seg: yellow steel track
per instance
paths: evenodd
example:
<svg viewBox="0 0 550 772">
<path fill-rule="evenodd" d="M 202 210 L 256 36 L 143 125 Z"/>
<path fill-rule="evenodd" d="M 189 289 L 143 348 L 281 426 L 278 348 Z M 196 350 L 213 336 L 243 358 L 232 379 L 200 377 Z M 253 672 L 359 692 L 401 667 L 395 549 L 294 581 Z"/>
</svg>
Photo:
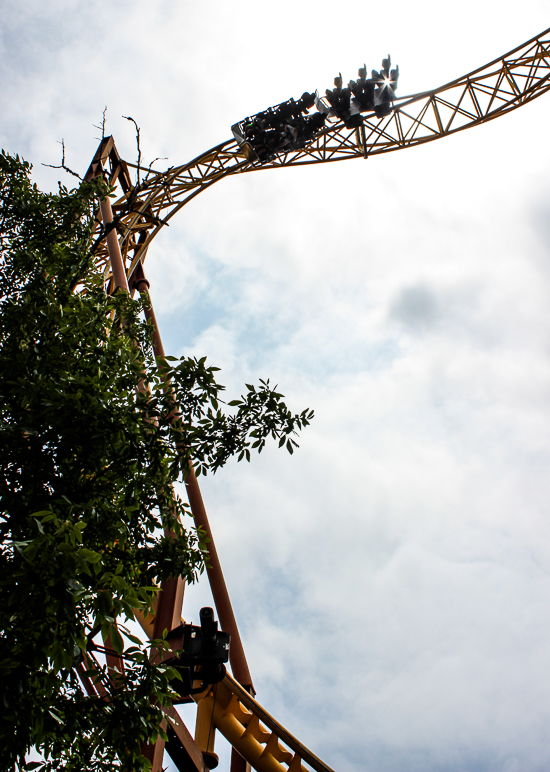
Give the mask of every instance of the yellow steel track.
<svg viewBox="0 0 550 772">
<path fill-rule="evenodd" d="M 318 137 L 302 149 L 281 154 L 272 160 L 264 163 L 248 161 L 235 140 L 227 140 L 187 163 L 159 173 L 145 168 L 139 171 L 146 176 L 139 185 L 132 185 L 128 167 L 138 168 L 121 160 L 110 137 L 102 143 L 88 173 L 93 174 L 99 163 L 105 164 L 109 159 L 111 180 L 120 182 L 124 194 L 113 204 L 121 249 L 129 277 L 139 261 L 143 261 L 152 240 L 169 220 L 195 196 L 226 176 L 273 168 L 331 162 L 372 156 L 422 144 L 486 122 L 512 111 L 550 90 L 550 28 L 512 51 L 482 67 L 437 89 L 395 100 L 391 114 L 383 119 L 367 114 L 360 129 L 346 129 L 343 123 L 333 120 Z M 97 249 L 96 258 L 99 264 L 109 266 L 106 244 L 103 240 Z"/>
</svg>

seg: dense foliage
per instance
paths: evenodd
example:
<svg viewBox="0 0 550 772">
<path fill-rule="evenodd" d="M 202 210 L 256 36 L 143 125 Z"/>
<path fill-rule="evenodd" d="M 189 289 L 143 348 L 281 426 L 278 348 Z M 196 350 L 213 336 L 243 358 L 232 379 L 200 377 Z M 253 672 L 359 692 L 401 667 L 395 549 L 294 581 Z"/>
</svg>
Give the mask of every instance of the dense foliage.
<svg viewBox="0 0 550 772">
<path fill-rule="evenodd" d="M 230 414 L 223 412 L 216 369 L 195 358 L 155 360 L 151 346 L 151 331 L 141 315 L 148 296 L 133 301 L 125 292 L 109 298 L 93 262 L 94 214 L 99 197 L 110 193 L 104 180 L 85 183 L 72 192 L 60 186 L 58 194 L 43 194 L 30 181 L 30 165 L 3 153 L 0 158 L 0 669 L 1 696 L 0 753 L 2 769 L 135 770 L 148 768 L 140 753 L 142 741 L 154 739 L 160 729 L 161 707 L 170 702 L 172 670 L 151 664 L 148 649 L 123 626 L 138 609 L 151 611 L 160 579 L 181 575 L 191 582 L 204 567 L 205 545 L 172 485 L 185 477 L 191 460 L 198 472 L 217 471 L 233 454 L 250 459 L 250 448 L 261 450 L 270 435 L 292 451 L 294 433 L 309 422 L 311 412 L 292 415 L 266 381 L 233 402 Z M 99 631 L 124 658 L 124 672 L 111 684 L 100 662 L 93 676 L 107 692 L 107 698 L 87 694 L 76 671 L 90 649 L 90 632 Z M 26 762 L 32 747 L 39 749 L 44 762 Z"/>
</svg>

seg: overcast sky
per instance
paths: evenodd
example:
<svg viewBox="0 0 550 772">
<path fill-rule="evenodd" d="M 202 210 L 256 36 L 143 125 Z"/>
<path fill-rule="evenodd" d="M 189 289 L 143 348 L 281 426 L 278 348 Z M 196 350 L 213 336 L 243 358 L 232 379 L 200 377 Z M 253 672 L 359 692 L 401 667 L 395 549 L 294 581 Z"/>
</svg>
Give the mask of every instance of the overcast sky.
<svg viewBox="0 0 550 772">
<path fill-rule="evenodd" d="M 317 415 L 293 457 L 272 447 L 249 465 L 234 463 L 201 484 L 259 698 L 264 707 L 338 772 L 546 772 L 550 767 L 550 529 L 548 506 L 550 487 L 550 152 L 548 140 L 549 94 L 505 117 L 430 145 L 371 159 L 255 173 L 221 181 L 185 208 L 151 246 L 145 267 L 168 353 L 208 355 L 233 399 L 245 383 L 269 376 L 296 411 L 311 406 Z M 436 87 L 503 54 L 550 26 L 547 2 L 460 2 L 339 3 L 104 0 L 4 0 L 1 36 L 1 146 L 33 162 L 36 182 L 53 189 L 61 173 L 39 165 L 60 163 L 60 139 L 65 138 L 68 165 L 83 174 L 96 148 L 101 113 L 107 104 L 107 127 L 124 159 L 136 160 L 133 126 L 121 117 L 131 115 L 141 125 L 144 160 L 167 156 L 166 165 L 181 164 L 229 137 L 232 122 L 315 87 L 323 93 L 340 70 L 347 81 L 363 63 L 376 69 L 388 51 L 401 70 L 400 96 Z M 196 622 L 199 606 L 210 603 L 207 585 L 189 590 L 183 616 Z"/>
</svg>

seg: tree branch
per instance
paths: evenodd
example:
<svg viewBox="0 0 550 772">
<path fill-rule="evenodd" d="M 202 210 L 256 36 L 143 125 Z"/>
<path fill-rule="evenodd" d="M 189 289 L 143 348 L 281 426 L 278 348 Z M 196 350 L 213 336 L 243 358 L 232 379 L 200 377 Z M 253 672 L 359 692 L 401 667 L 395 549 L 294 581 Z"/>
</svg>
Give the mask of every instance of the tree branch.
<svg viewBox="0 0 550 772">
<path fill-rule="evenodd" d="M 107 106 L 106 105 L 103 111 L 102 121 L 100 126 L 94 124 L 92 125 L 96 128 L 101 129 L 102 133 L 101 140 L 103 140 L 105 136 L 106 114 L 107 110 Z"/>
<path fill-rule="evenodd" d="M 62 169 L 81 180 L 82 179 L 80 175 L 76 173 L 68 167 L 65 163 L 65 150 L 64 139 L 62 139 L 61 142 L 57 142 L 62 145 L 62 161 L 60 165 L 54 165 L 46 164 L 42 163 L 43 166 L 56 169 Z"/>
<path fill-rule="evenodd" d="M 141 158 L 140 135 L 140 129 L 136 121 L 132 117 L 126 116 L 121 116 L 129 121 L 133 122 L 136 128 L 136 140 L 138 153 L 137 164 L 137 184 L 140 185 L 140 172 Z"/>
</svg>

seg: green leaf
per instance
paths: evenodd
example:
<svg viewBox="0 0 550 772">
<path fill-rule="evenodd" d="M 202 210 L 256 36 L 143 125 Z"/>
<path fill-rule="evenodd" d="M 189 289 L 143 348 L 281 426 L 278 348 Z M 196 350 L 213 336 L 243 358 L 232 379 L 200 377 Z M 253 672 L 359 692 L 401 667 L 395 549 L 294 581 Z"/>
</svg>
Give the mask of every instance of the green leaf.
<svg viewBox="0 0 550 772">
<path fill-rule="evenodd" d="M 83 547 L 78 550 L 78 555 L 83 558 L 89 563 L 99 563 L 102 559 L 100 554 L 94 551 L 84 547 Z"/>
<path fill-rule="evenodd" d="M 111 644 L 116 653 L 120 655 L 124 652 L 124 642 L 122 637 L 116 625 L 112 625 L 110 629 L 110 638 Z"/>
</svg>

